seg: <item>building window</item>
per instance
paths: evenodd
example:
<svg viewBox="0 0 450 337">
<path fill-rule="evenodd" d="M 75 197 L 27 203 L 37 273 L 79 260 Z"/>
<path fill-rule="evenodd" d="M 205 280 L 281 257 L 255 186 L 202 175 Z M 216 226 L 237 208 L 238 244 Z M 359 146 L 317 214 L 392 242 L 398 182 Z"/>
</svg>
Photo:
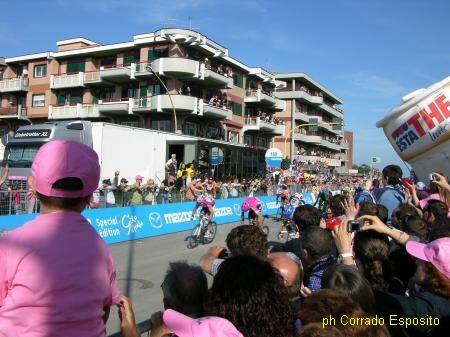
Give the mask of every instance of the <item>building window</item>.
<svg viewBox="0 0 450 337">
<path fill-rule="evenodd" d="M 233 76 L 233 83 L 234 85 L 239 87 L 244 88 L 244 76 L 242 74 L 234 73 Z"/>
<path fill-rule="evenodd" d="M 235 144 L 238 144 L 239 142 L 239 133 L 234 131 L 228 131 L 228 142 Z"/>
<path fill-rule="evenodd" d="M 198 125 L 195 123 L 190 122 L 186 122 L 184 126 L 184 132 L 186 135 L 197 136 Z"/>
<path fill-rule="evenodd" d="M 132 64 L 130 63 L 136 63 L 138 62 L 140 57 L 139 53 L 133 53 L 129 54 L 125 54 L 123 57 L 123 64 L 124 66 L 128 66 Z"/>
<path fill-rule="evenodd" d="M 83 61 L 79 61 L 75 62 L 68 62 L 67 65 L 67 69 L 66 73 L 68 74 L 72 74 L 82 72 L 86 71 L 85 70 L 85 62 Z"/>
<path fill-rule="evenodd" d="M 151 129 L 168 132 L 171 132 L 171 121 L 169 120 L 155 120 L 151 122 Z"/>
<path fill-rule="evenodd" d="M 251 145 L 253 145 L 253 139 L 252 135 L 246 134 L 244 136 L 244 144 Z"/>
<path fill-rule="evenodd" d="M 242 104 L 239 104 L 232 101 L 229 101 L 229 104 L 234 115 L 242 116 Z"/>
<path fill-rule="evenodd" d="M 139 122 L 137 121 L 127 121 L 125 122 L 121 122 L 121 125 L 131 127 L 137 127 L 135 128 L 139 127 Z"/>
<path fill-rule="evenodd" d="M 157 49 L 149 50 L 148 53 L 148 61 L 150 62 L 157 59 L 162 58 L 168 57 L 169 55 L 169 50 L 166 46 L 166 48 Z"/>
<path fill-rule="evenodd" d="M 36 95 L 33 95 L 32 100 L 32 106 L 35 107 L 44 107 L 45 105 L 45 94 L 40 94 Z"/>
<path fill-rule="evenodd" d="M 41 64 L 43 65 L 35 65 L 34 68 L 34 78 L 46 77 L 47 71 L 47 65 L 45 64 Z"/>
</svg>

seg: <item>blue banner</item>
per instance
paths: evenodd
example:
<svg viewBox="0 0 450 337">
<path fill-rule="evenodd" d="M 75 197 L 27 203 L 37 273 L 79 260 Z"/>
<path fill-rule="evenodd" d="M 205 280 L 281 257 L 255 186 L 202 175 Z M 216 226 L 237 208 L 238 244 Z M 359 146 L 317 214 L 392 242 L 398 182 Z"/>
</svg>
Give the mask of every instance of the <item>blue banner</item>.
<svg viewBox="0 0 450 337">
<path fill-rule="evenodd" d="M 155 205 L 147 206 L 134 206 L 128 207 L 100 209 L 83 211 L 83 214 L 104 240 L 108 244 L 149 237 L 172 233 L 187 230 L 192 228 L 198 223 L 198 211 L 194 221 L 190 219 L 195 202 L 186 202 L 184 203 Z M 221 224 L 239 221 L 241 214 L 241 205 L 245 198 L 232 198 L 230 199 L 222 199 L 216 200 L 214 221 Z M 26 215 L 0 216 L 0 233 L 12 230 L 35 218 L 39 214 L 30 214 Z M 262 203 L 263 209 L 263 215 L 275 215 L 278 207 L 275 200 L 275 197 L 259 197 Z"/>
</svg>

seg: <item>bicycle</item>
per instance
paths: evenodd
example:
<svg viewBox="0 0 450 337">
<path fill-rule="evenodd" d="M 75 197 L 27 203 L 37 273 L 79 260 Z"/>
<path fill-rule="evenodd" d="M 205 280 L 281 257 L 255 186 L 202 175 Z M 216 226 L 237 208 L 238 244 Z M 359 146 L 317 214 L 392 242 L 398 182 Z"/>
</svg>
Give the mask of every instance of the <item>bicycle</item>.
<svg viewBox="0 0 450 337">
<path fill-rule="evenodd" d="M 205 212 L 201 212 L 198 224 L 192 229 L 191 234 L 188 238 L 188 242 L 187 247 L 188 249 L 192 249 L 196 247 L 200 244 L 207 244 L 212 243 L 214 239 L 217 231 L 217 222 L 211 221 L 210 225 L 212 229 L 211 234 L 208 238 L 205 235 L 208 228 L 208 217 Z"/>
<path fill-rule="evenodd" d="M 278 239 L 281 241 L 286 242 L 300 237 L 300 232 L 297 225 L 290 219 L 283 219 L 283 226 L 286 230 L 281 230 L 278 234 Z"/>
<path fill-rule="evenodd" d="M 264 222 L 265 216 L 263 216 L 261 227 L 261 229 L 267 237 L 269 234 L 269 227 L 265 225 L 264 226 Z M 252 220 L 251 218 L 250 224 L 255 226 L 259 226 L 257 218 L 253 218 Z"/>
</svg>

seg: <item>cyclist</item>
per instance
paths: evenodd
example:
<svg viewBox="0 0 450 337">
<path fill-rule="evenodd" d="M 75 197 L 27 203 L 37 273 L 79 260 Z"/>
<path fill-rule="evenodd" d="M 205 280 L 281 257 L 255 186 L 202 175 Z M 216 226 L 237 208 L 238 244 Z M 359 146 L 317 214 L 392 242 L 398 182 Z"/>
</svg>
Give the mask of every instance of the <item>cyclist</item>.
<svg viewBox="0 0 450 337">
<path fill-rule="evenodd" d="M 288 233 L 292 231 L 294 228 L 291 226 L 295 225 L 290 221 L 296 208 L 299 206 L 301 201 L 303 201 L 304 202 L 302 198 L 299 193 L 295 193 L 290 199 L 288 203 L 283 206 L 281 215 L 282 219 L 282 224 L 278 235 L 279 239 L 284 233 Z"/>
<path fill-rule="evenodd" d="M 200 206 L 202 207 L 200 212 L 202 215 L 202 213 L 206 215 L 208 220 L 207 231 L 206 229 L 205 237 L 208 237 L 207 238 L 212 236 L 212 230 L 211 221 L 214 215 L 215 211 L 214 209 L 215 201 L 213 198 L 206 194 L 201 194 L 197 199 L 196 205 L 195 206 L 192 212 L 191 219 L 192 221 L 197 211 Z"/>
<path fill-rule="evenodd" d="M 241 220 L 242 224 L 244 224 L 245 218 L 245 213 L 248 212 L 248 216 L 249 224 L 251 224 L 252 220 L 255 219 L 257 220 L 257 225 L 261 228 L 262 228 L 263 220 L 262 214 L 261 209 L 262 211 L 262 205 L 259 199 L 256 197 L 251 196 L 244 200 L 243 204 L 241 206 Z"/>
<path fill-rule="evenodd" d="M 306 204 L 305 200 L 303 198 L 303 194 L 299 193 L 295 193 L 291 198 L 290 200 L 290 204 L 295 207 Z"/>
<path fill-rule="evenodd" d="M 289 192 L 287 184 L 281 183 L 277 185 L 276 198 L 276 200 L 277 204 L 280 199 L 281 201 L 282 206 L 289 197 Z"/>
</svg>

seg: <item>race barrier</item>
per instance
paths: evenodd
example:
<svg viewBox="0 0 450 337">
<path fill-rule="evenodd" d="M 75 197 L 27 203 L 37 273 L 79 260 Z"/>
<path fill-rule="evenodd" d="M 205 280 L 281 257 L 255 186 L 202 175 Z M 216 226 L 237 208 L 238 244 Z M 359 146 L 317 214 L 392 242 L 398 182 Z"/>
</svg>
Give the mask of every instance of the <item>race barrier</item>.
<svg viewBox="0 0 450 337">
<path fill-rule="evenodd" d="M 137 206 L 88 210 L 84 211 L 83 214 L 104 240 L 108 244 L 143 238 L 184 231 L 193 228 L 198 222 L 198 211 L 194 221 L 190 219 L 195 203 L 193 202 L 180 203 L 144 206 Z M 216 200 L 214 221 L 221 224 L 239 221 L 241 216 L 241 205 L 245 198 L 232 198 Z M 29 214 L 25 215 L 0 216 L 0 233 L 10 231 L 37 217 L 39 214 Z M 258 197 L 261 200 L 263 208 L 263 215 L 275 215 L 279 206 L 276 202 L 273 196 Z"/>
</svg>

